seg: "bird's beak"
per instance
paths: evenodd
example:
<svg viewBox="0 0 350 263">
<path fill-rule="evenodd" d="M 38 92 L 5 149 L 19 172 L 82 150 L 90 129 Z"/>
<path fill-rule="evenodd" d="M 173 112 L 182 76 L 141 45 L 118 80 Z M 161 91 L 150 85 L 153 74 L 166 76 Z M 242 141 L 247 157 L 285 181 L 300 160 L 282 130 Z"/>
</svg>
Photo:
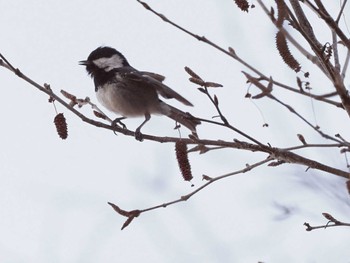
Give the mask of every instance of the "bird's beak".
<svg viewBox="0 0 350 263">
<path fill-rule="evenodd" d="M 83 65 L 86 66 L 90 64 L 91 63 L 87 60 L 81 60 L 83 61 L 79 61 L 79 65 Z"/>
</svg>

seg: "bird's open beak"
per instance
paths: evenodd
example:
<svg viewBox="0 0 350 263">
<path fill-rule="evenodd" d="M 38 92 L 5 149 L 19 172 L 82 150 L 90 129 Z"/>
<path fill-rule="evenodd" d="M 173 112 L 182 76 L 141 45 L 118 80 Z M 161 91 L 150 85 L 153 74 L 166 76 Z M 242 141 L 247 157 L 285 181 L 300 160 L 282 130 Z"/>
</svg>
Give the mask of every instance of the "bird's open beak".
<svg viewBox="0 0 350 263">
<path fill-rule="evenodd" d="M 90 64 L 90 62 L 86 60 L 81 60 L 83 61 L 79 61 L 79 65 L 83 65 L 86 66 Z"/>
</svg>

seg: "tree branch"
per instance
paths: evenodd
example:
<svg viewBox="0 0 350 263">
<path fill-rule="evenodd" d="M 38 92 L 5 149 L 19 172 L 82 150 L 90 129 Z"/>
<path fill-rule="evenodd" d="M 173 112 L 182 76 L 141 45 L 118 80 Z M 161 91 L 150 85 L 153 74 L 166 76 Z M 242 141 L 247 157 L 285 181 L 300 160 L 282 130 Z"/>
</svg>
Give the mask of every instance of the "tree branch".
<svg viewBox="0 0 350 263">
<path fill-rule="evenodd" d="M 123 210 L 118 206 L 113 203 L 109 202 L 107 203 L 120 215 L 127 217 L 127 219 L 123 225 L 122 229 L 129 225 L 134 218 L 137 217 L 143 213 L 162 208 L 165 208 L 171 205 L 189 200 L 193 196 L 201 191 L 213 183 L 222 179 L 235 175 L 245 173 L 266 163 L 271 161 L 273 159 L 269 157 L 269 158 L 263 160 L 255 163 L 251 165 L 246 165 L 246 167 L 240 170 L 222 175 L 215 177 L 203 176 L 203 180 L 207 180 L 207 182 L 193 191 L 174 200 L 144 209 L 138 209 L 130 211 Z"/>
<path fill-rule="evenodd" d="M 324 229 L 332 227 L 343 226 L 345 226 L 350 227 L 350 223 L 348 223 L 342 222 L 336 219 L 331 215 L 328 213 L 322 213 L 323 216 L 328 220 L 327 224 L 318 226 L 312 226 L 308 223 L 306 222 L 305 221 L 304 226 L 306 226 L 306 231 L 310 231 L 318 229 Z"/>
</svg>

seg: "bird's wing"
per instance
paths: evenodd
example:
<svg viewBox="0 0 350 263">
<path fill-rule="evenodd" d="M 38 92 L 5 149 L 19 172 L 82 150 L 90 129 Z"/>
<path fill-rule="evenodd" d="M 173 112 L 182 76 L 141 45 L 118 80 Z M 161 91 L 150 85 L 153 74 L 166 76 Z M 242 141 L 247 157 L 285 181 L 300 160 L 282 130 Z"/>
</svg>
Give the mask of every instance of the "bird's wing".
<svg viewBox="0 0 350 263">
<path fill-rule="evenodd" d="M 156 79 L 155 79 L 149 75 L 144 75 L 143 78 L 147 79 L 148 82 L 154 86 L 159 94 L 165 98 L 169 99 L 172 98 L 173 98 L 179 101 L 188 106 L 192 106 L 194 105 L 178 93 L 176 92 L 172 89 Z"/>
<path fill-rule="evenodd" d="M 155 73 L 143 71 L 140 71 L 139 73 L 144 76 L 147 76 L 152 78 L 158 81 L 163 82 L 165 80 L 165 76 Z"/>
<path fill-rule="evenodd" d="M 147 83 L 149 85 L 155 88 L 158 94 L 159 94 L 163 97 L 168 99 L 173 98 L 179 101 L 188 106 L 193 106 L 193 104 L 169 87 L 162 83 L 162 82 L 165 78 L 164 76 L 154 73 L 149 72 L 139 71 L 129 66 L 127 70 L 125 67 L 122 69 L 118 69 L 117 71 L 123 74 L 124 77 L 130 80 L 134 81 Z"/>
</svg>

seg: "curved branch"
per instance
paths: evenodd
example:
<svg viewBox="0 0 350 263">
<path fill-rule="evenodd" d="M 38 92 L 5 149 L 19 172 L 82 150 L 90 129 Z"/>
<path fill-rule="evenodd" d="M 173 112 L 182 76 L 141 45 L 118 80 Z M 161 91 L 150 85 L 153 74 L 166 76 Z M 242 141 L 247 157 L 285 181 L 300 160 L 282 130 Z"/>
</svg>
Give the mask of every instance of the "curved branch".
<svg viewBox="0 0 350 263">
<path fill-rule="evenodd" d="M 162 19 L 163 21 L 168 23 L 187 34 L 198 40 L 211 46 L 234 59 L 247 68 L 258 75 L 262 79 L 269 81 L 269 78 L 257 69 L 245 61 L 236 54 L 232 48 L 229 48 L 229 52 L 215 43 L 206 38 L 207 37 L 196 35 L 198 34 L 193 33 L 170 20 L 162 14 L 159 13 L 153 9 L 146 3 L 142 1 L 136 0 L 146 9 Z M 297 89 L 290 87 L 279 82 L 274 80 L 273 83 L 275 85 L 290 91 L 322 101 L 340 108 L 344 108 L 342 104 L 325 98 L 321 96 L 310 93 L 301 92 Z M 288 38 L 308 59 L 314 63 L 326 74 L 326 72 L 320 63 L 316 56 L 314 56 L 309 53 L 290 36 Z M 258 0 L 264 10 L 266 9 L 261 0 Z M 286 36 L 288 36 L 288 32 L 286 32 Z"/>
<path fill-rule="evenodd" d="M 239 174 L 245 173 L 272 160 L 271 156 L 269 158 L 263 160 L 255 163 L 251 165 L 246 165 L 246 167 L 240 170 L 219 176 L 215 177 L 203 176 L 203 180 L 207 180 L 207 182 L 193 191 L 174 200 L 144 209 L 139 209 L 128 211 L 122 209 L 117 205 L 113 204 L 115 203 L 108 202 L 109 205 L 120 215 L 127 217 L 127 219 L 121 228 L 123 229 L 129 225 L 133 219 L 137 217 L 143 213 L 158 209 L 167 207 L 174 204 L 186 201 L 196 194 L 204 189 L 213 183 L 222 179 L 228 177 Z"/>
<path fill-rule="evenodd" d="M 180 139 L 187 144 L 203 145 L 207 145 L 231 148 L 251 151 L 267 153 L 277 160 L 289 163 L 304 165 L 311 168 L 323 171 L 346 178 L 349 178 L 349 173 L 301 156 L 289 151 L 260 144 L 253 144 L 235 140 L 234 142 L 230 142 L 219 140 L 210 140 L 194 138 L 192 137 L 188 139 L 186 138 L 162 137 L 144 134 L 143 133 L 143 138 L 148 140 L 155 141 L 162 143 L 169 142 L 176 142 Z M 42 86 L 37 83 L 22 73 L 19 69 L 15 68 L 7 61 L 7 64 L 0 60 L 0 65 L 10 70 L 18 76 L 38 89 L 54 99 L 73 113 L 85 122 L 86 122 L 97 127 L 103 128 L 134 137 L 135 133 L 127 129 L 102 123 L 89 118 L 84 115 L 75 109 L 54 93 L 48 85 Z M 3 59 L 4 57 L 0 54 Z"/>
</svg>

